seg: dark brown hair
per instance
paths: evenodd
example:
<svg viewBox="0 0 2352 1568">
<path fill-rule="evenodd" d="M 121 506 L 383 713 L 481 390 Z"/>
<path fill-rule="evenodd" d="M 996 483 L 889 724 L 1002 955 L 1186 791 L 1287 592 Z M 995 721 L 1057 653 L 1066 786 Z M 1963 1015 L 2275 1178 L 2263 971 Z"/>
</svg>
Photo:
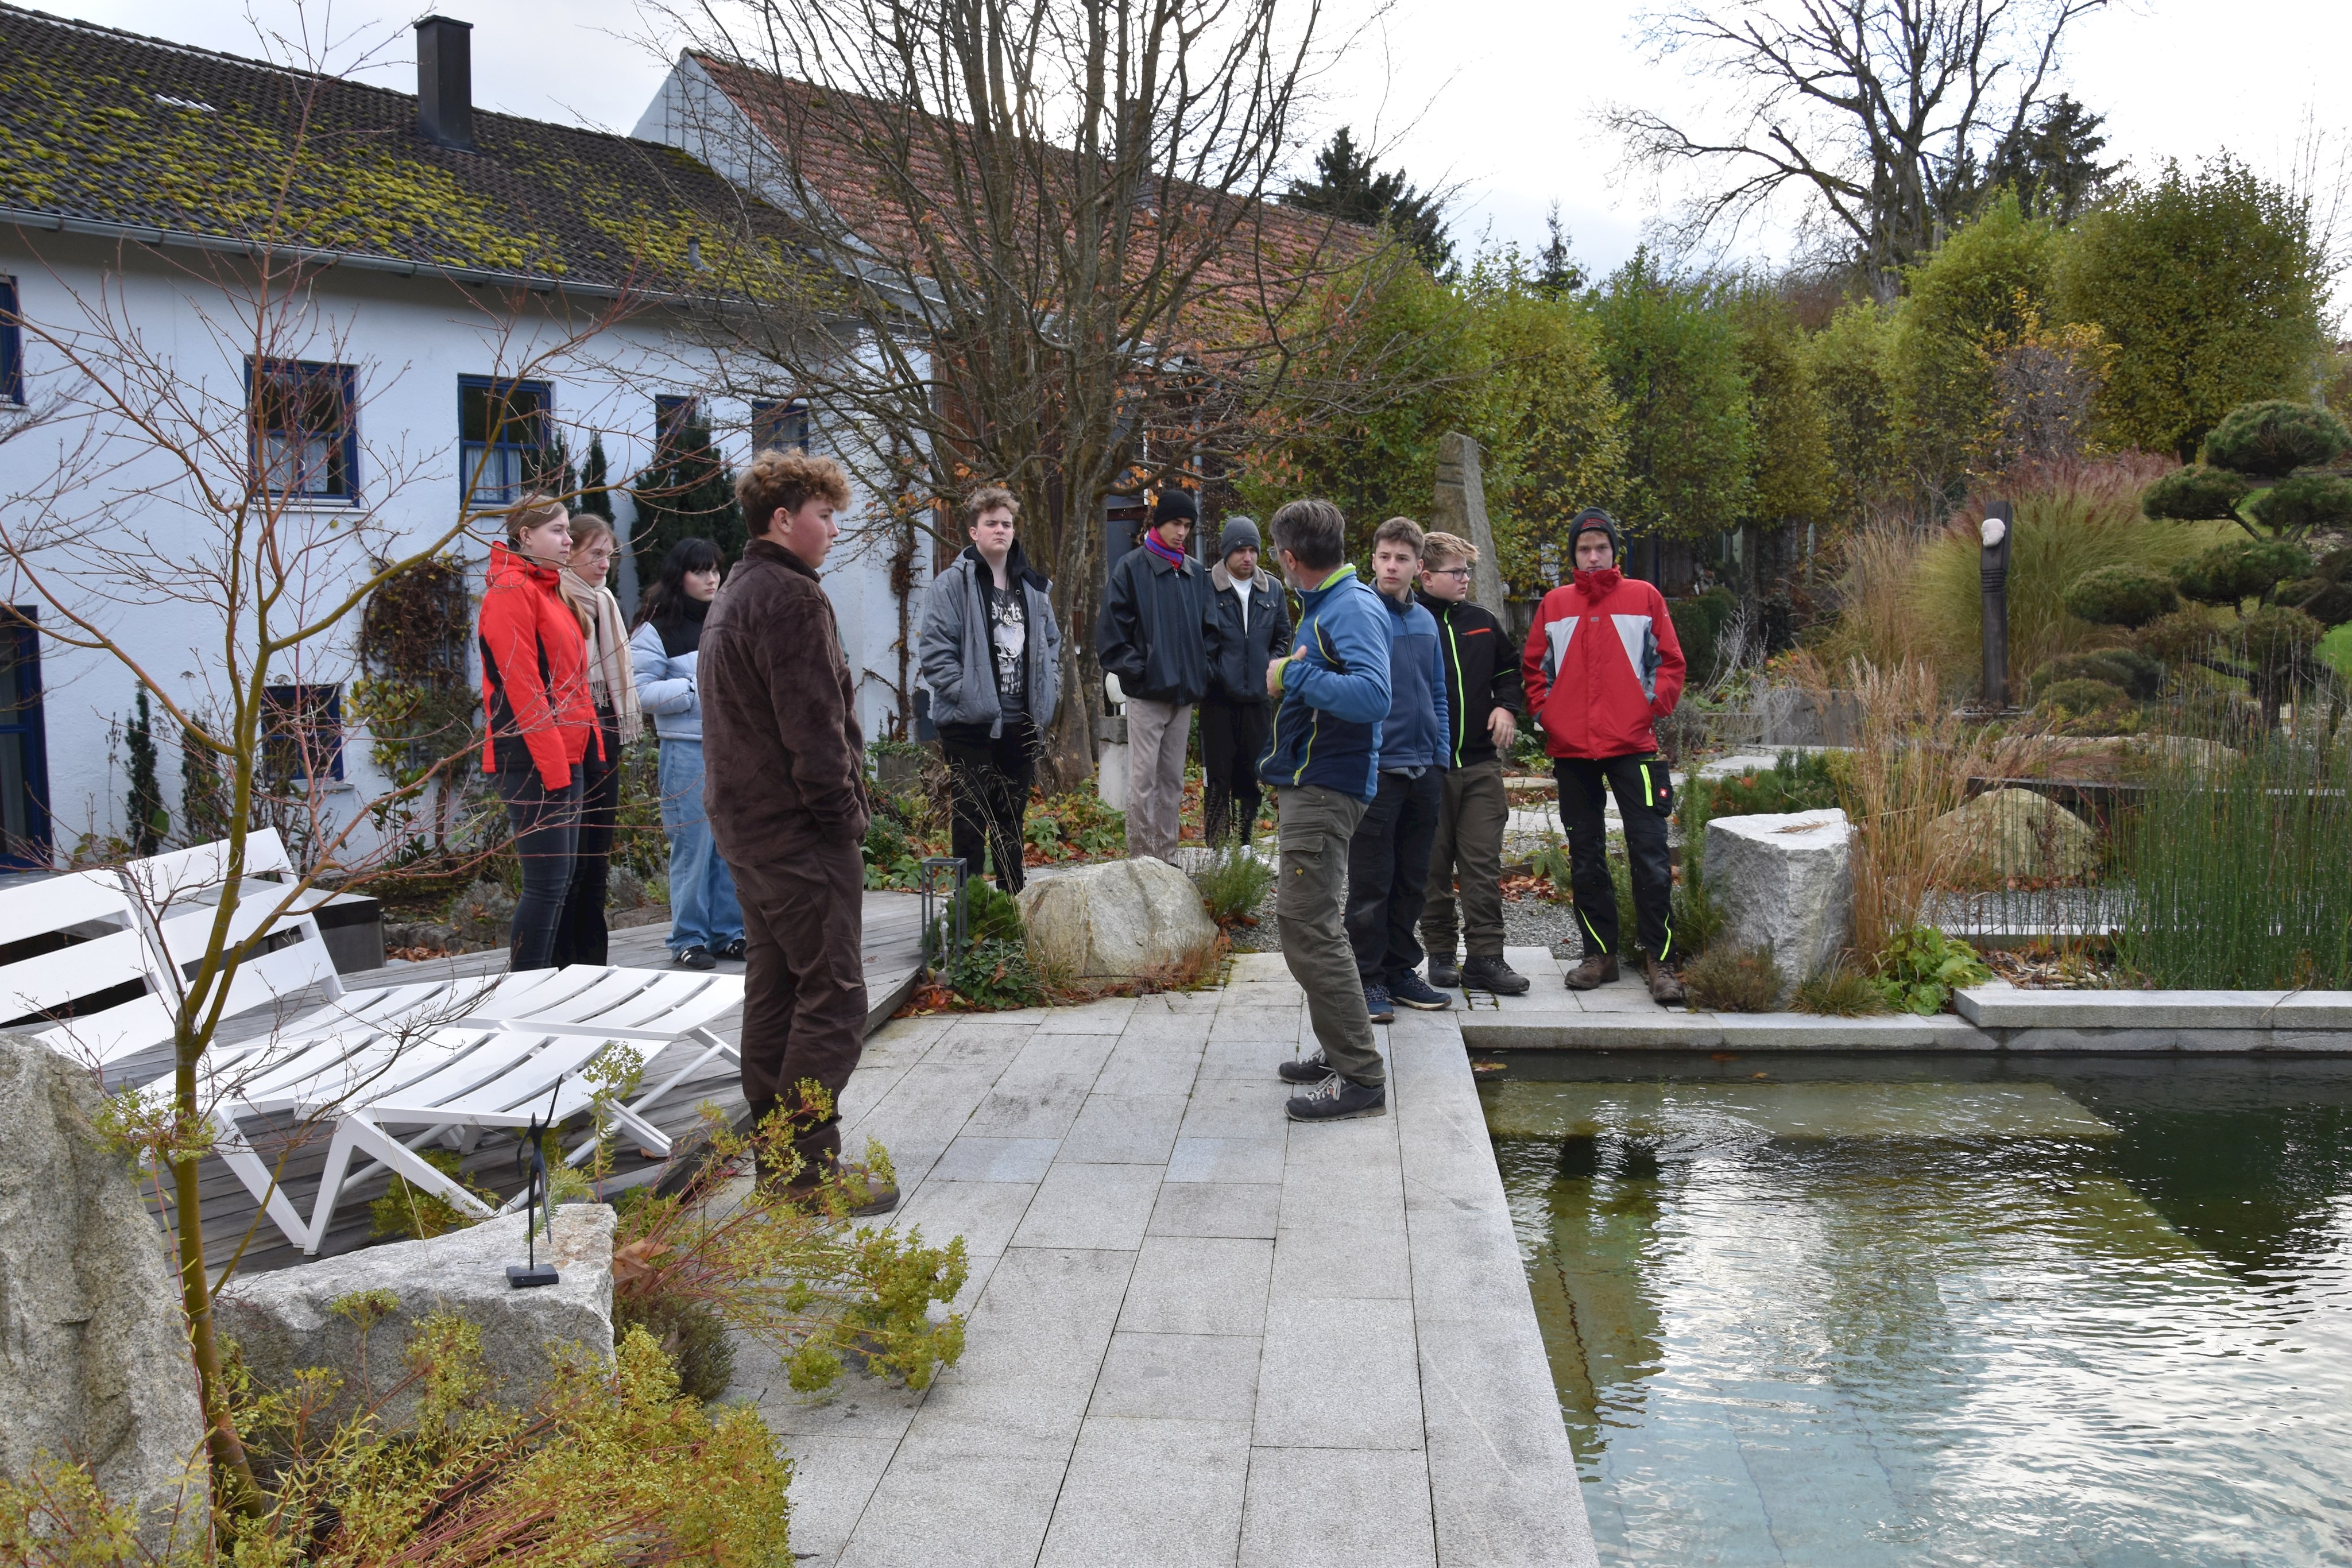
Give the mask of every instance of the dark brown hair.
<svg viewBox="0 0 2352 1568">
<path fill-rule="evenodd" d="M 1375 550 L 1383 544 L 1402 544 L 1418 557 L 1423 547 L 1424 534 L 1420 525 L 1412 519 L 1401 517 L 1392 517 L 1382 523 L 1375 532 L 1373 543 Z"/>
<path fill-rule="evenodd" d="M 976 526 L 979 519 L 989 512 L 999 508 L 1012 511 L 1017 523 L 1020 508 L 1018 500 L 1008 488 L 1001 485 L 990 484 L 976 488 L 965 497 L 959 510 L 961 521 L 967 529 Z"/>
<path fill-rule="evenodd" d="M 813 456 L 799 448 L 769 450 L 760 453 L 736 480 L 735 492 L 750 536 L 756 538 L 765 536 L 777 511 L 794 512 L 813 498 L 822 497 L 839 508 L 847 507 L 851 497 L 846 474 L 832 457 Z"/>
</svg>

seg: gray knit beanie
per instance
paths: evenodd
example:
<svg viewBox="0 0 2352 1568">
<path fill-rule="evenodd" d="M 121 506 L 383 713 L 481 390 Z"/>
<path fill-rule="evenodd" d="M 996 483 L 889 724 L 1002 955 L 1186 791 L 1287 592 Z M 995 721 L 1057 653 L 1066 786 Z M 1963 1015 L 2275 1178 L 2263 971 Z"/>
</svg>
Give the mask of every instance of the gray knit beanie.
<svg viewBox="0 0 2352 1568">
<path fill-rule="evenodd" d="M 1246 516 L 1235 515 L 1227 518 L 1221 534 L 1217 558 L 1221 561 L 1241 548 L 1262 549 L 1262 541 L 1259 530 L 1254 520 Z"/>
</svg>

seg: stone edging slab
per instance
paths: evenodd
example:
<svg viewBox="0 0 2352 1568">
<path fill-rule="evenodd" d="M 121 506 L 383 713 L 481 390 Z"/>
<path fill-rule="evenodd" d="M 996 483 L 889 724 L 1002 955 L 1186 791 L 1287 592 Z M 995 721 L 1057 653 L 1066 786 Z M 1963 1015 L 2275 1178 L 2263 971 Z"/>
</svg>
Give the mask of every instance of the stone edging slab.
<svg viewBox="0 0 2352 1568">
<path fill-rule="evenodd" d="M 1954 1001 L 1958 1012 L 2008 1051 L 2042 1051 L 2352 1053 L 2352 992 L 2254 990 L 2031 990 L 1997 983 L 1960 991 Z"/>
<path fill-rule="evenodd" d="M 1721 1014 L 1658 1009 L 1649 1013 L 1472 1009 L 1459 1015 L 1465 1044 L 1475 1050 L 1601 1050 L 1961 1051 L 1995 1049 L 1997 1041 L 1965 1020 L 1947 1014 L 1928 1019 L 1907 1015 L 1840 1019 L 1801 1014 Z"/>
</svg>

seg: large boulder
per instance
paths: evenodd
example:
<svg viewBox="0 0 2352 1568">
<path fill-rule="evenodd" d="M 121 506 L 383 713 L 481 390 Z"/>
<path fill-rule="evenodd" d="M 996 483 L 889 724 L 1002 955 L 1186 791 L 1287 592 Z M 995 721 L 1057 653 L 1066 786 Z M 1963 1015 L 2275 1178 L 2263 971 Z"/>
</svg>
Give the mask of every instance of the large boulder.
<svg viewBox="0 0 2352 1568">
<path fill-rule="evenodd" d="M 2021 788 L 2009 787 L 1987 791 L 1928 824 L 1929 852 L 1949 877 L 1967 882 L 2000 881 L 2015 878 L 2037 881 L 2078 879 L 2096 868 L 2098 854 L 2096 832 L 2078 817 L 2041 794 Z"/>
<path fill-rule="evenodd" d="M 1155 859 L 1135 859 L 1081 867 L 1050 878 L 1033 878 L 1018 897 L 1034 963 L 1046 974 L 1071 978 L 1127 978 L 1163 974 L 1202 963 L 1213 950 L 1218 933 L 1191 880 L 1175 867 Z"/>
<path fill-rule="evenodd" d="M 40 1458 L 86 1460 L 107 1496 L 139 1511 L 144 1543 L 160 1552 L 169 1545 L 173 1511 L 185 1508 L 180 1533 L 202 1533 L 208 1512 L 203 1456 L 205 1431 L 177 1285 L 162 1234 L 141 1203 L 132 1171 L 122 1154 L 108 1147 L 92 1121 L 102 1099 L 89 1071 L 27 1036 L 0 1035 L 0 1473 L 22 1478 Z"/>
<path fill-rule="evenodd" d="M 1707 824 L 1703 864 L 1706 890 L 1727 915 L 1723 944 L 1766 948 L 1792 984 L 1822 970 L 1850 943 L 1853 931 L 1852 828 L 1842 810 L 1832 808 L 1795 813 L 1744 815 L 1713 819 Z"/>
<path fill-rule="evenodd" d="M 425 1240 L 383 1245 L 273 1272 L 236 1277 L 217 1295 L 215 1308 L 219 1332 L 236 1343 L 259 1387 L 289 1386 L 299 1371 L 323 1366 L 348 1380 L 337 1417 L 357 1395 L 363 1329 L 359 1316 L 336 1305 L 369 1292 L 389 1292 L 397 1305 L 365 1330 L 365 1366 L 379 1391 L 402 1376 L 402 1352 L 418 1321 L 438 1313 L 453 1313 L 479 1327 L 486 1369 L 496 1398 L 514 1406 L 527 1405 L 547 1385 L 560 1359 L 582 1353 L 609 1360 L 614 1349 L 612 1311 L 614 1211 L 607 1205 L 572 1204 L 555 1208 L 551 1235 L 539 1238 L 536 1257 L 560 1270 L 557 1285 L 527 1289 L 510 1288 L 506 1267 L 526 1261 L 524 1216 L 509 1215 Z M 414 1390 L 382 1406 L 383 1418 L 397 1425 L 414 1411 Z"/>
</svg>

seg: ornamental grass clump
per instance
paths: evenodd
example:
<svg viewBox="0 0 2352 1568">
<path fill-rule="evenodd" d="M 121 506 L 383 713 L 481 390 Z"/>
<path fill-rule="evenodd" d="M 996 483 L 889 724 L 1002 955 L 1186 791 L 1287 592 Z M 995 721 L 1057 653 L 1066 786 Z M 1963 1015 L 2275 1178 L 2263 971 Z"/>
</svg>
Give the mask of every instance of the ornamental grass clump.
<svg viewBox="0 0 2352 1568">
<path fill-rule="evenodd" d="M 1889 1010 L 1885 998 L 1874 981 L 1841 958 L 1800 982 L 1791 999 L 1791 1010 L 1818 1016 L 1849 1018 L 1880 1015 Z"/>
<path fill-rule="evenodd" d="M 1787 986 L 1786 977 L 1768 949 L 1762 947 L 1711 948 L 1685 965 L 1682 976 L 1693 1010 L 1748 1013 L 1773 1011 Z"/>
<path fill-rule="evenodd" d="M 2131 892 L 2116 940 L 2122 966 L 2164 988 L 2345 988 L 2352 983 L 2352 755 L 2342 730 L 2303 739 L 2279 735 L 2235 737 L 2244 750 L 2235 753 L 2189 741 L 2155 750 L 2141 802 L 2119 825 L 2120 858 Z"/>
<path fill-rule="evenodd" d="M 1212 920 L 1223 926 L 1254 923 L 1254 914 L 1275 880 L 1275 867 L 1240 844 L 1229 844 L 1192 877 Z"/>
</svg>

